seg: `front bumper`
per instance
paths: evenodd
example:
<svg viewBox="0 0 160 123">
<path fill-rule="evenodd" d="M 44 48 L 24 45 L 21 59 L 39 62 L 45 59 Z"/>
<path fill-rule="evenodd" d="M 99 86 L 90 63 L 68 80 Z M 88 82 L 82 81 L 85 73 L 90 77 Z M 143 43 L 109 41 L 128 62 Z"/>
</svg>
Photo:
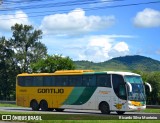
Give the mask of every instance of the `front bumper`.
<svg viewBox="0 0 160 123">
<path fill-rule="evenodd" d="M 137 106 L 129 105 L 128 107 L 129 111 L 138 111 L 146 109 L 146 106 Z"/>
</svg>

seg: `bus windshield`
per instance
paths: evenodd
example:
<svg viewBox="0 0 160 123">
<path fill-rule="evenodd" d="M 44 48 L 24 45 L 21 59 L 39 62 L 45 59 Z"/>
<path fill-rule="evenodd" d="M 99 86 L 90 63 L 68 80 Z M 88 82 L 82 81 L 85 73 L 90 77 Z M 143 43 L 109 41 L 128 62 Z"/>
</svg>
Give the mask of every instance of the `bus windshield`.
<svg viewBox="0 0 160 123">
<path fill-rule="evenodd" d="M 130 83 L 132 86 L 132 92 L 128 92 L 128 100 L 137 101 L 145 101 L 145 94 L 143 82 L 141 77 L 139 76 L 128 75 L 124 76 L 125 81 Z"/>
</svg>

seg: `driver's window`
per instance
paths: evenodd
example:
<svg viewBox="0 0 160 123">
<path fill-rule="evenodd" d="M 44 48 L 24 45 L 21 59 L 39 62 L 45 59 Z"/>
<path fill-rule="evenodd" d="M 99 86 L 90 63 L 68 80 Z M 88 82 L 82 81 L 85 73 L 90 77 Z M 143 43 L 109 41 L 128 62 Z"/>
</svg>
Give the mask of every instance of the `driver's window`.
<svg viewBox="0 0 160 123">
<path fill-rule="evenodd" d="M 119 86 L 119 97 L 122 99 L 126 99 L 127 97 L 126 96 L 126 92 L 125 85 L 123 84 Z"/>
<path fill-rule="evenodd" d="M 127 99 L 125 85 L 125 83 L 122 75 L 120 75 L 112 74 L 112 82 L 114 91 L 117 96 L 122 99 Z"/>
<path fill-rule="evenodd" d="M 125 89 L 123 85 L 120 85 L 119 90 L 119 94 L 120 96 L 124 96 L 125 94 Z"/>
</svg>

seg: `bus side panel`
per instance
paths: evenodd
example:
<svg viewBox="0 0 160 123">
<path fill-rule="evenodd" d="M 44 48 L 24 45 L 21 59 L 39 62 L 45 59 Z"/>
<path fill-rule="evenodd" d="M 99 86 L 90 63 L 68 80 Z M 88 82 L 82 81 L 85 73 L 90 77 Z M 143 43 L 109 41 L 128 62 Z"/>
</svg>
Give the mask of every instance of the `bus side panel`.
<svg viewBox="0 0 160 123">
<path fill-rule="evenodd" d="M 92 96 L 96 89 L 96 87 L 74 87 L 74 88 L 70 95 L 66 99 L 63 103 L 63 106 L 60 108 L 71 108 L 78 109 L 82 109 L 83 104 L 87 103 Z"/>
<path fill-rule="evenodd" d="M 87 89 L 83 89 L 82 95 L 81 93 L 79 96 L 77 92 L 77 95 L 72 94 L 64 104 L 61 108 L 65 108 L 80 109 L 88 109 L 97 110 L 99 109 L 99 105 L 100 103 L 105 101 L 106 102 L 110 105 L 110 109 L 112 104 L 111 97 L 113 92 L 111 88 L 101 87 L 94 88 L 92 87 L 88 87 Z M 75 96 L 78 97 L 76 100 L 74 98 Z M 81 86 L 80 88 L 82 89 Z M 75 91 L 74 93 L 76 94 Z M 92 89 L 92 93 L 91 91 Z M 70 104 L 69 102 L 70 100 Z"/>
<path fill-rule="evenodd" d="M 23 106 L 23 96 L 20 96 L 20 95 L 16 97 L 16 102 L 17 106 Z"/>
<path fill-rule="evenodd" d="M 19 106 L 29 107 L 29 103 L 28 100 L 29 100 L 28 96 L 29 96 L 26 89 L 22 87 L 18 87 L 17 85 L 16 90 L 16 104 Z"/>
<path fill-rule="evenodd" d="M 42 100 L 46 100 L 48 104 L 48 107 L 51 108 L 58 108 L 62 106 L 64 101 L 66 100 L 72 91 L 74 87 L 31 87 L 26 89 L 28 93 L 29 97 L 29 104 L 32 99 L 38 100 L 36 101 L 40 104 L 41 99 Z"/>
</svg>

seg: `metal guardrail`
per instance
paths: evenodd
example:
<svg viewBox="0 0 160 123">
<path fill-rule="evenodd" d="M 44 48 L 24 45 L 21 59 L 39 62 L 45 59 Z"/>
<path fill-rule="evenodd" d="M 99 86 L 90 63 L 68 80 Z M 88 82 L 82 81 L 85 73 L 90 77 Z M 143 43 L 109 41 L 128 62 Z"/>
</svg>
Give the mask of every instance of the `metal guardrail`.
<svg viewBox="0 0 160 123">
<path fill-rule="evenodd" d="M 0 100 L 0 103 L 3 104 L 16 104 L 16 101 L 4 101 Z"/>
<path fill-rule="evenodd" d="M 160 105 L 147 105 L 146 108 L 159 109 L 160 109 Z"/>
</svg>

